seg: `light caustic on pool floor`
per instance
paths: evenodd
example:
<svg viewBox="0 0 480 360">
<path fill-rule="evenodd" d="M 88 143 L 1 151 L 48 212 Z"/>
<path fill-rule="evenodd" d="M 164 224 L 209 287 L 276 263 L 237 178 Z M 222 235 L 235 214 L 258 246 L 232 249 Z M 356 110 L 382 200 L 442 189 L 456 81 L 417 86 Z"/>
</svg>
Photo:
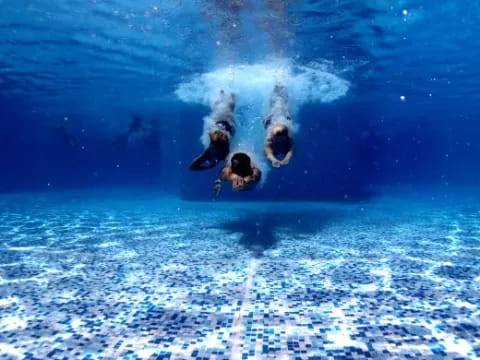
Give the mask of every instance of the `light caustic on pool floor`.
<svg viewBox="0 0 480 360">
<path fill-rule="evenodd" d="M 145 206 L 137 202 L 120 206 L 109 204 L 95 206 L 40 203 L 35 206 L 17 201 L 0 212 L 0 353 L 3 358 L 75 358 L 266 359 L 383 358 L 472 359 L 480 356 L 480 221 L 480 209 L 461 205 L 437 206 L 422 204 L 415 205 L 385 200 L 367 205 L 290 204 L 287 211 L 277 211 L 281 204 L 226 205 L 190 204 L 177 201 Z"/>
</svg>

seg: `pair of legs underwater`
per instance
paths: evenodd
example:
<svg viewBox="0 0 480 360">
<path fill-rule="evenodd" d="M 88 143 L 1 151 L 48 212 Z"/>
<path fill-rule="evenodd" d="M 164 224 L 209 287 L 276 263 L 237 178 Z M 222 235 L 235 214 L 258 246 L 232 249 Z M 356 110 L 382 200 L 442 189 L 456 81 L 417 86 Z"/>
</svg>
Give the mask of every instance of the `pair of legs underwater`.
<svg viewBox="0 0 480 360">
<path fill-rule="evenodd" d="M 211 113 L 206 122 L 206 131 L 209 137 L 209 144 L 202 154 L 195 158 L 190 165 L 190 170 L 203 170 L 213 168 L 220 162 L 226 162 L 215 184 L 215 191 L 217 195 L 220 190 L 222 181 L 231 181 L 233 190 L 242 191 L 253 189 L 261 180 L 261 170 L 253 164 L 249 155 L 241 152 L 237 152 L 230 155 L 230 145 L 235 132 L 234 112 L 235 108 L 235 96 L 231 93 L 228 97 L 222 89 L 218 98 L 213 104 Z M 276 85 L 270 99 L 270 111 L 264 121 L 264 126 L 267 132 L 264 148 L 265 154 L 274 167 L 278 167 L 288 164 L 293 154 L 293 141 L 291 137 L 292 122 L 288 109 L 288 95 L 285 87 Z M 284 156 L 281 160 L 277 156 Z"/>
</svg>

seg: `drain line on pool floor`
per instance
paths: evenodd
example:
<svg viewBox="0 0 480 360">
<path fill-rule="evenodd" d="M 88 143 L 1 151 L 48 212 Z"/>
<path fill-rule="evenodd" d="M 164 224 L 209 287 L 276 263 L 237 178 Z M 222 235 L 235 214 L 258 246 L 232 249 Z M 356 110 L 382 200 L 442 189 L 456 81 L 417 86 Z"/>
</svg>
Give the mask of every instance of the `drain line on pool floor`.
<svg viewBox="0 0 480 360">
<path fill-rule="evenodd" d="M 244 339 L 241 338 L 245 333 L 244 317 L 248 316 L 248 312 L 251 302 L 251 292 L 254 284 L 257 268 L 260 260 L 252 256 L 249 261 L 247 272 L 247 277 L 244 288 L 241 307 L 234 317 L 232 327 L 232 345 L 230 359 L 233 360 L 238 360 L 242 359 L 242 355 Z"/>
</svg>

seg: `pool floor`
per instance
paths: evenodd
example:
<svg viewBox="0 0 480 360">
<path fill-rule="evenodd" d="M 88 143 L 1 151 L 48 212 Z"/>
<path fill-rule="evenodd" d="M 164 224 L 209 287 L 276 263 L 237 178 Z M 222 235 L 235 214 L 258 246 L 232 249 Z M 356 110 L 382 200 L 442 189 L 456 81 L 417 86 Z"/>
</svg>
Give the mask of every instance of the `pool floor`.
<svg viewBox="0 0 480 360">
<path fill-rule="evenodd" d="M 267 203 L 189 202 L 167 197 L 143 196 L 125 198 L 67 193 L 57 195 L 33 194 L 0 195 L 0 358 L 11 359 L 383 359 L 480 359 L 480 202 L 396 197 L 387 197 L 366 203 Z"/>
</svg>

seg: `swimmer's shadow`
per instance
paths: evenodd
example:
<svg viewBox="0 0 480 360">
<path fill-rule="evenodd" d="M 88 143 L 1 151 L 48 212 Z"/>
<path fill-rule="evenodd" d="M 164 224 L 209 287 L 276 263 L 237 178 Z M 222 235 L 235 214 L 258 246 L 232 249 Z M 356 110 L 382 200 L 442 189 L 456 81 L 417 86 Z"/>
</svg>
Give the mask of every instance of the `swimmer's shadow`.
<svg viewBox="0 0 480 360">
<path fill-rule="evenodd" d="M 251 252 L 253 256 L 258 257 L 263 256 L 264 251 L 276 247 L 279 240 L 278 235 L 280 232 L 294 238 L 297 236 L 307 236 L 310 234 L 314 234 L 321 230 L 326 223 L 339 216 L 338 212 L 324 210 L 294 211 L 259 211 L 253 212 L 249 209 L 245 211 L 249 214 L 238 219 L 221 223 L 213 227 L 224 230 L 231 234 L 240 234 L 239 243 Z"/>
</svg>

